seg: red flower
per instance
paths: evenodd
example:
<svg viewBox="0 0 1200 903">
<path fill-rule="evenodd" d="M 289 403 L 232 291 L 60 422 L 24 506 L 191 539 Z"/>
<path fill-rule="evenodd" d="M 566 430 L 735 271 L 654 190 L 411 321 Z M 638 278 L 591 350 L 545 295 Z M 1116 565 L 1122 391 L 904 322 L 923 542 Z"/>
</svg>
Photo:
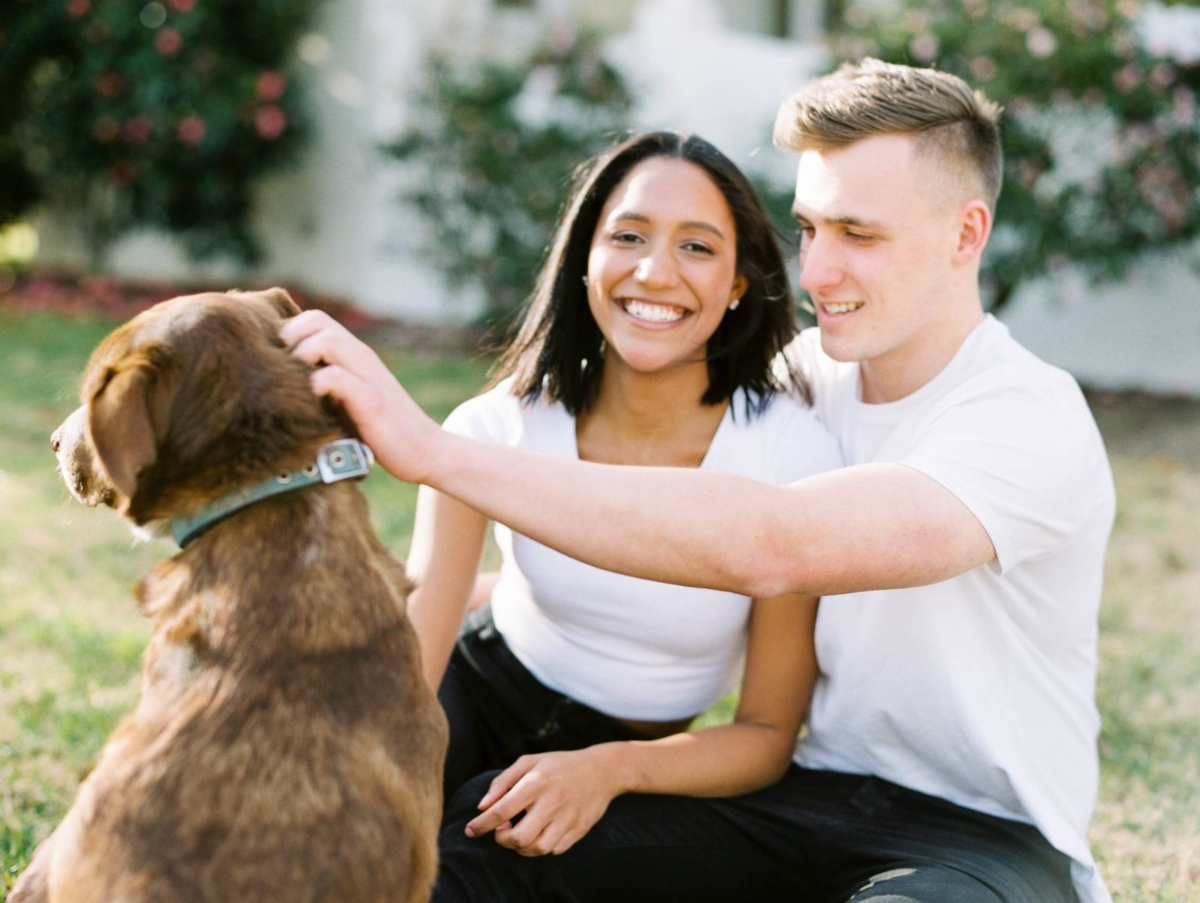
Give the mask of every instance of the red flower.
<svg viewBox="0 0 1200 903">
<path fill-rule="evenodd" d="M 192 146 L 198 145 L 205 137 L 207 130 L 206 122 L 200 116 L 193 114 L 186 117 L 178 124 L 176 133 L 178 138 L 182 143 Z"/>
<path fill-rule="evenodd" d="M 122 91 L 124 87 L 124 80 L 119 74 L 112 72 L 105 72 L 96 77 L 93 83 L 93 87 L 96 92 L 105 97 L 111 99 L 117 97 Z"/>
<path fill-rule="evenodd" d="M 127 120 L 124 126 L 123 135 L 126 142 L 132 145 L 141 145 L 149 138 L 152 131 L 153 122 L 148 115 L 137 115 Z"/>
<path fill-rule="evenodd" d="M 189 12 L 195 7 L 197 0 L 168 0 L 168 6 L 177 13 L 185 13 Z"/>
<path fill-rule="evenodd" d="M 259 108 L 255 114 L 255 127 L 258 133 L 264 140 L 273 141 L 279 138 L 287 128 L 287 117 L 280 107 L 273 105 L 268 105 Z"/>
<path fill-rule="evenodd" d="M 104 116 L 97 119 L 93 126 L 93 133 L 97 140 L 106 144 L 111 142 L 117 138 L 121 131 L 120 126 L 116 119 L 110 116 Z"/>
<path fill-rule="evenodd" d="M 73 18 L 81 18 L 87 14 L 90 10 L 91 5 L 90 0 L 69 0 L 66 6 L 66 10 L 69 16 Z"/>
<path fill-rule="evenodd" d="M 283 75 L 276 71 L 269 70 L 261 73 L 256 82 L 256 92 L 259 99 L 269 103 L 278 100 L 282 95 L 286 85 L 286 81 Z"/>
<path fill-rule="evenodd" d="M 154 40 L 155 47 L 160 54 L 164 56 L 174 56 L 183 47 L 183 41 L 179 32 L 173 28 L 167 27 L 159 30 L 156 34 Z"/>
<path fill-rule="evenodd" d="M 136 176 L 137 172 L 136 168 L 132 162 L 126 159 L 119 159 L 109 169 L 109 175 L 111 180 L 119 185 L 125 185 L 132 181 Z"/>
</svg>

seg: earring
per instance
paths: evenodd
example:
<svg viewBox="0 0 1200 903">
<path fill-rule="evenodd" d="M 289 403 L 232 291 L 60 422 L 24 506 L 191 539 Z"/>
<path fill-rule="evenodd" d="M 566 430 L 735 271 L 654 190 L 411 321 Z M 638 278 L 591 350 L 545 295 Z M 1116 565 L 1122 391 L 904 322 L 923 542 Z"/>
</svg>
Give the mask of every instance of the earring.
<svg viewBox="0 0 1200 903">
<path fill-rule="evenodd" d="M 582 276 L 582 284 L 586 287 L 587 287 L 589 283 L 587 275 L 583 275 L 585 276 Z"/>
<path fill-rule="evenodd" d="M 734 298 L 730 303 L 727 310 L 734 311 L 739 307 L 741 298 Z"/>
</svg>

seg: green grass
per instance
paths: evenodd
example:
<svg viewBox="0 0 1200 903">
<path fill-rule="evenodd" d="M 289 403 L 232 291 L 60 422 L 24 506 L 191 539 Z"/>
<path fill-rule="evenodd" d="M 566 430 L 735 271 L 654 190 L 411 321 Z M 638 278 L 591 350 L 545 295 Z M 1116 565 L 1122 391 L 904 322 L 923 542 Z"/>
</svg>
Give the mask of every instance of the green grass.
<svg viewBox="0 0 1200 903">
<path fill-rule="evenodd" d="M 46 314 L 16 315 L 0 312 L 0 899 L 35 847 L 60 819 L 105 738 L 136 699 L 139 659 L 147 634 L 131 598 L 130 588 L 154 562 L 174 551 L 164 542 L 134 545 L 125 526 L 109 510 L 91 511 L 71 501 L 57 479 L 47 437 L 76 403 L 76 383 L 90 350 L 113 325 Z M 1122 903 L 1192 903 L 1200 897 L 1200 618 L 1200 407 L 1167 407 L 1148 417 L 1144 410 L 1105 409 L 1098 412 L 1113 454 L 1120 510 L 1108 560 L 1098 690 L 1104 725 L 1101 741 L 1102 788 L 1092 832 L 1093 845 L 1115 898 Z M 439 418 L 482 385 L 486 364 L 460 355 L 390 354 L 388 359 L 420 402 Z M 365 482 L 377 528 L 387 544 L 402 555 L 408 547 L 415 490 L 377 472 Z"/>
</svg>

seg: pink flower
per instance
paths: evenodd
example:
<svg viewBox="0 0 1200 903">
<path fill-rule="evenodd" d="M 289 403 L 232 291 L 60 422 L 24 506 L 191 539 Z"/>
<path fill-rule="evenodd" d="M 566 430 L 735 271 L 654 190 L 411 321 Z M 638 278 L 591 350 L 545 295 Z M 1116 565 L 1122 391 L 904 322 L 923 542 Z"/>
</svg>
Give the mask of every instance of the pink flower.
<svg viewBox="0 0 1200 903">
<path fill-rule="evenodd" d="M 1058 41 L 1054 33 L 1044 27 L 1038 27 L 1030 30 L 1026 37 L 1026 47 L 1030 54 L 1037 59 L 1045 59 L 1054 54 L 1058 46 Z"/>
<path fill-rule="evenodd" d="M 909 44 L 909 50 L 915 58 L 922 62 L 930 62 L 936 57 L 939 47 L 937 38 L 933 34 L 926 33 L 914 37 Z"/>
<path fill-rule="evenodd" d="M 1142 84 L 1142 73 L 1139 67 L 1133 63 L 1128 63 L 1113 74 L 1113 83 L 1116 88 L 1123 93 L 1129 93 Z"/>
<path fill-rule="evenodd" d="M 78 19 L 86 15 L 90 10 L 91 5 L 90 0 L 69 0 L 66 7 L 66 11 L 70 17 Z"/>
<path fill-rule="evenodd" d="M 286 84 L 286 79 L 280 72 L 269 70 L 261 73 L 256 82 L 256 94 L 260 100 L 268 103 L 276 101 L 283 95 Z"/>
<path fill-rule="evenodd" d="M 205 137 L 207 130 L 206 122 L 199 115 L 191 114 L 179 122 L 176 132 L 177 137 L 181 142 L 190 146 L 197 146 Z"/>
<path fill-rule="evenodd" d="M 123 135 L 126 142 L 132 145 L 141 145 L 151 136 L 153 123 L 150 117 L 146 115 L 137 115 L 126 121 L 123 131 Z"/>
<path fill-rule="evenodd" d="M 124 79 L 118 74 L 110 71 L 98 75 L 93 82 L 93 89 L 102 96 L 111 99 L 116 97 L 123 91 L 124 85 Z"/>
<path fill-rule="evenodd" d="M 974 77 L 980 81 L 989 81 L 997 76 L 998 70 L 996 63 L 990 57 L 984 56 L 973 58 L 970 64 L 971 71 Z"/>
<path fill-rule="evenodd" d="M 154 39 L 155 48 L 161 55 L 169 57 L 179 52 L 183 45 L 182 36 L 175 28 L 165 27 L 157 32 Z"/>
<path fill-rule="evenodd" d="M 121 131 L 120 125 L 114 117 L 108 116 L 102 116 L 96 120 L 93 126 L 93 133 L 97 140 L 105 144 L 110 143 L 116 139 Z"/>
<path fill-rule="evenodd" d="M 287 126 L 287 117 L 281 108 L 275 105 L 267 105 L 259 108 L 255 114 L 255 127 L 260 137 L 268 141 L 274 141 L 282 135 Z"/>
<path fill-rule="evenodd" d="M 189 12 L 195 7 L 197 0 L 167 0 L 168 6 L 177 13 L 185 13 Z"/>
<path fill-rule="evenodd" d="M 1179 126 L 1189 128 L 1194 125 L 1196 117 L 1196 97 L 1186 86 L 1178 86 L 1172 94 L 1172 117 Z"/>
<path fill-rule="evenodd" d="M 1176 73 L 1173 67 L 1166 63 L 1160 63 L 1151 70 L 1150 77 L 1154 84 L 1160 87 L 1165 88 L 1173 84 L 1176 78 Z"/>
<path fill-rule="evenodd" d="M 135 178 L 137 170 L 133 163 L 126 159 L 119 159 L 109 169 L 109 176 L 112 181 L 118 185 L 126 185 Z"/>
</svg>

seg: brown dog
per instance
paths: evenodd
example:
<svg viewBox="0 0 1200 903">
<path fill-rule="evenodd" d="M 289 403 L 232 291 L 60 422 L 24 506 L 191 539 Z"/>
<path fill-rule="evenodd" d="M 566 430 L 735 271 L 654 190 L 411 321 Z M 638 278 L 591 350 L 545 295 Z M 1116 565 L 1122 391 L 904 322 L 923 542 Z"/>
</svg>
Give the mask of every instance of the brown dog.
<svg viewBox="0 0 1200 903">
<path fill-rule="evenodd" d="M 61 825 L 39 849 L 10 896 L 10 903 L 207 903 L 213 901 L 390 903 L 428 900 L 435 873 L 446 728 L 440 708 L 422 679 L 416 638 L 405 614 L 406 580 L 402 566 L 385 551 L 369 526 L 365 499 L 352 481 L 322 482 L 327 475 L 362 475 L 370 455 L 355 443 L 320 452 L 348 432 L 335 411 L 309 392 L 307 367 L 289 355 L 276 335 L 282 320 L 299 310 L 285 292 L 206 294 L 165 301 L 116 330 L 93 353 L 82 384 L 82 407 L 57 431 L 53 440 L 64 478 L 81 502 L 111 505 L 138 527 L 155 533 L 170 522 L 186 547 L 156 566 L 136 588 L 139 605 L 152 624 L 140 703 L 113 734 Z M 313 485 L 274 494 L 292 480 Z"/>
</svg>

